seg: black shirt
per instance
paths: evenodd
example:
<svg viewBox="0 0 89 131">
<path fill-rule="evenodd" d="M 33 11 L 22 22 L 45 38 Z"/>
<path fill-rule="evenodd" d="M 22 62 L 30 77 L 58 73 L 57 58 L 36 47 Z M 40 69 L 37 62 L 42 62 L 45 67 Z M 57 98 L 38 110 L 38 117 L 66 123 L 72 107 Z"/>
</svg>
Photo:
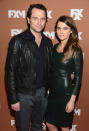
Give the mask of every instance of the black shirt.
<svg viewBox="0 0 89 131">
<path fill-rule="evenodd" d="M 37 88 L 39 88 L 45 86 L 46 86 L 46 82 L 44 76 L 45 73 L 44 70 L 45 72 L 44 67 L 45 64 L 44 64 L 46 61 L 44 56 L 45 56 L 44 52 L 45 54 L 44 50 L 45 42 L 43 36 L 40 44 L 40 45 L 39 47 L 35 41 L 36 49 L 36 57 L 37 61 L 36 66 L 36 71 L 37 77 L 36 82 Z"/>
</svg>

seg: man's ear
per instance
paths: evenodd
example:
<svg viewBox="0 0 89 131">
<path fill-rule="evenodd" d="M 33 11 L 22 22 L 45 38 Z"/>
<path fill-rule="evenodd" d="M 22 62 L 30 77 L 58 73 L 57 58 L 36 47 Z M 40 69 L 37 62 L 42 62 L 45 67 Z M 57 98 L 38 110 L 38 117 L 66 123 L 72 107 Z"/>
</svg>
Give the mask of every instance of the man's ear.
<svg viewBox="0 0 89 131">
<path fill-rule="evenodd" d="M 27 20 L 28 24 L 30 24 L 30 20 L 27 16 Z"/>
</svg>

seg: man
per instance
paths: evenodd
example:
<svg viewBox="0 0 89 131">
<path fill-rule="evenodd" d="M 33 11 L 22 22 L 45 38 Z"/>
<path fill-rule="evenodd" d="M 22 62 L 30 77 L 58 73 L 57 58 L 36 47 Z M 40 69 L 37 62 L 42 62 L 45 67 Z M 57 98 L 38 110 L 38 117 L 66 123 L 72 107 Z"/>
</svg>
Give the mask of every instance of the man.
<svg viewBox="0 0 89 131">
<path fill-rule="evenodd" d="M 16 113 L 16 120 L 17 130 L 20 131 L 28 131 L 31 123 L 31 131 L 42 131 L 42 122 L 47 103 L 47 95 L 46 97 L 48 85 L 50 73 L 50 66 L 52 50 L 52 41 L 43 34 L 43 31 L 45 27 L 47 20 L 47 11 L 45 7 L 41 4 L 33 4 L 28 8 L 27 15 L 27 21 L 29 26 L 27 30 L 22 33 L 18 35 L 13 37 L 10 42 L 9 45 L 6 63 L 6 82 L 8 94 L 9 99 L 11 103 L 11 107 Z"/>
</svg>

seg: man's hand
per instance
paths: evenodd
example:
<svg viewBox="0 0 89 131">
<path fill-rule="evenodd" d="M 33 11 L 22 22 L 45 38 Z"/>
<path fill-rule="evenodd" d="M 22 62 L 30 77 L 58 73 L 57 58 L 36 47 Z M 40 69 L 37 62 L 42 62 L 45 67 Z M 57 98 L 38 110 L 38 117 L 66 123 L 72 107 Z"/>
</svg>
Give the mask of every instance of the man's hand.
<svg viewBox="0 0 89 131">
<path fill-rule="evenodd" d="M 20 111 L 20 102 L 15 103 L 17 104 L 11 104 L 11 109 L 15 111 Z"/>
</svg>

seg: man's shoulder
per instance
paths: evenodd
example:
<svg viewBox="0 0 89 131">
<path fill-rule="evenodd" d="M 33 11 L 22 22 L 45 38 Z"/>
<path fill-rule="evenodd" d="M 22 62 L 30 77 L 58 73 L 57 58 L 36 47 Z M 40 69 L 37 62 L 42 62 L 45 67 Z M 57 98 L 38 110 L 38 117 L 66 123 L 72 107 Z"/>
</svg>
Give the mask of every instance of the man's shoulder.
<svg viewBox="0 0 89 131">
<path fill-rule="evenodd" d="M 15 40 L 20 39 L 24 39 L 29 38 L 28 33 L 29 35 L 28 30 L 27 28 L 26 30 L 25 30 L 22 32 L 12 37 L 12 39 L 17 39 Z"/>
<path fill-rule="evenodd" d="M 43 33 L 44 40 L 45 38 L 46 43 L 50 45 L 51 43 L 53 46 L 53 43 L 51 39 L 49 38 L 44 34 Z"/>
<path fill-rule="evenodd" d="M 13 44 L 18 45 L 19 43 L 23 43 L 22 42 L 25 37 L 26 31 L 25 31 L 21 32 L 21 33 L 16 35 L 12 37 L 11 38 L 9 43 L 10 45 Z"/>
<path fill-rule="evenodd" d="M 43 36 L 46 40 L 51 41 L 53 41 L 49 38 L 43 33 Z"/>
<path fill-rule="evenodd" d="M 23 37 L 25 31 L 20 33 L 16 35 L 15 35 L 10 39 L 12 40 L 16 40 L 20 38 L 21 37 Z"/>
</svg>

